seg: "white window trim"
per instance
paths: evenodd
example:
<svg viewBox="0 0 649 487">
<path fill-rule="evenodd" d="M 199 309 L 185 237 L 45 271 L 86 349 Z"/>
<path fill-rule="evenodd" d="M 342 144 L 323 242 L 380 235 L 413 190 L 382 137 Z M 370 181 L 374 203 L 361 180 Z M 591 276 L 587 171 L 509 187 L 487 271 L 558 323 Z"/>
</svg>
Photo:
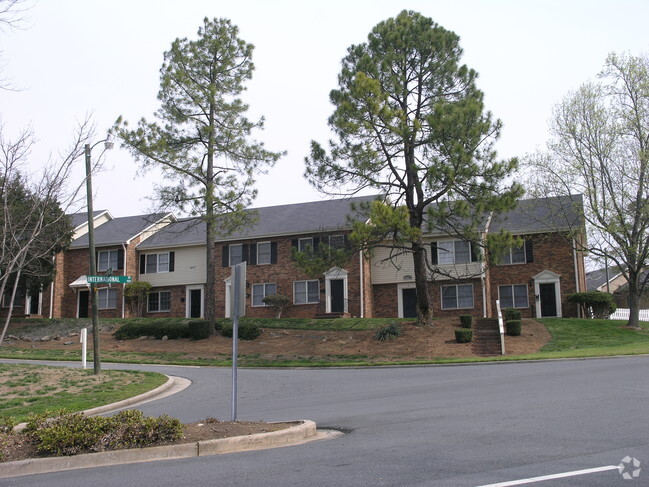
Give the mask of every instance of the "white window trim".
<svg viewBox="0 0 649 487">
<path fill-rule="evenodd" d="M 441 310 L 454 310 L 471 309 L 475 309 L 475 289 L 472 283 L 466 284 L 454 284 L 444 285 L 440 286 L 440 292 Z M 473 305 L 470 307 L 459 307 L 459 298 L 457 290 L 458 286 L 470 286 L 472 290 L 472 297 Z M 453 308 L 445 308 L 444 306 L 443 287 L 456 287 L 456 299 L 458 306 Z"/>
<path fill-rule="evenodd" d="M 274 281 L 269 283 L 256 283 L 252 285 L 251 290 L 251 306 L 254 307 L 268 307 L 268 305 L 262 302 L 262 304 L 255 305 L 254 302 L 255 295 L 254 292 L 255 286 L 264 286 L 264 290 L 262 299 L 262 301 L 265 296 L 271 295 L 266 293 L 266 286 L 271 285 L 275 285 L 275 292 L 277 292 L 277 285 Z"/>
<path fill-rule="evenodd" d="M 460 240 L 440 240 L 442 241 L 437 241 L 435 250 L 437 253 L 437 258 L 438 266 L 465 265 L 475 263 L 472 259 L 472 242 L 468 241 Z M 467 262 L 457 262 L 456 255 L 456 246 L 458 242 L 464 242 L 468 244 L 469 250 L 469 254 Z M 451 249 L 447 252 L 445 249 L 444 252 L 440 253 L 440 244 L 448 244 L 452 244 Z M 441 263 L 440 255 L 451 256 L 452 258 L 452 262 L 447 262 Z"/>
<path fill-rule="evenodd" d="M 261 242 L 256 243 L 256 253 L 257 251 L 256 260 L 256 264 L 259 265 L 270 265 L 272 261 L 272 246 L 270 241 L 265 241 Z M 269 249 L 268 256 L 268 262 L 260 262 L 260 259 L 259 246 L 264 244 L 267 244 Z"/>
<path fill-rule="evenodd" d="M 159 290 L 155 291 L 151 291 L 147 297 L 147 313 L 167 313 L 171 311 L 171 291 L 167 290 Z M 159 295 L 162 293 L 169 293 L 169 309 L 161 309 L 153 310 L 153 311 L 149 309 L 149 296 L 154 293 Z M 160 302 L 161 304 L 160 296 L 158 296 L 158 308 L 160 308 Z"/>
<path fill-rule="evenodd" d="M 104 287 L 102 288 L 98 288 L 97 291 L 97 306 L 99 310 L 104 310 L 117 309 L 117 288 Z M 102 304 L 99 298 L 99 293 L 103 291 L 106 291 L 110 295 L 111 291 L 115 293 L 115 306 L 113 307 L 102 307 Z M 106 304 L 110 304 L 107 302 L 110 300 L 106 300 Z"/>
<path fill-rule="evenodd" d="M 498 298 L 502 306 L 502 300 L 500 291 L 502 287 L 510 287 L 512 291 L 512 303 L 514 309 L 529 309 L 529 295 L 528 288 L 527 284 L 521 283 L 517 284 L 512 284 L 498 285 Z M 515 306 L 515 298 L 514 287 L 516 286 L 524 286 L 526 289 L 527 304 L 524 306 Z M 504 309 L 507 306 L 503 306 Z"/>
<path fill-rule="evenodd" d="M 310 245 L 312 250 L 313 250 L 314 241 L 313 237 L 307 237 L 305 238 L 299 238 L 298 241 L 298 251 L 302 252 L 306 252 L 306 248 L 302 250 L 303 245 L 302 242 L 304 242 L 304 247 L 306 247 L 306 245 Z"/>
<path fill-rule="evenodd" d="M 315 279 L 310 280 L 299 280 L 293 282 L 293 305 L 307 305 L 318 304 L 320 301 L 319 297 L 320 291 L 320 285 L 319 280 Z M 306 294 L 306 301 L 302 303 L 296 303 L 296 296 L 297 294 L 296 289 L 296 285 L 300 283 L 305 283 L 306 289 L 305 288 Z M 308 284 L 310 282 L 318 282 L 318 299 L 315 301 L 308 301 L 309 297 Z"/>
<path fill-rule="evenodd" d="M 109 269 L 113 269 L 113 270 L 117 269 L 119 260 L 119 249 L 112 249 L 110 250 L 102 250 L 98 251 L 97 256 L 97 271 L 102 272 L 106 271 Z M 102 268 L 100 266 L 101 258 L 101 254 L 106 254 L 104 253 L 108 253 L 108 267 Z M 116 264 L 114 268 L 111 265 L 111 253 L 113 252 L 117 255 L 115 260 Z"/>
<path fill-rule="evenodd" d="M 525 242 L 524 241 L 522 245 L 523 253 L 523 261 L 521 262 L 513 262 L 513 247 L 510 246 L 507 250 L 509 255 L 509 262 L 505 262 L 503 261 L 501 265 L 520 265 L 525 264 L 527 263 L 526 246 Z"/>
<path fill-rule="evenodd" d="M 242 258 L 241 262 L 244 262 L 243 261 L 243 244 L 229 244 L 228 255 L 229 266 L 232 267 L 240 262 L 239 262 L 235 264 L 232 263 L 232 248 L 235 247 L 241 247 L 241 252 Z"/>
<path fill-rule="evenodd" d="M 145 270 L 144 274 L 162 274 L 169 273 L 170 257 L 170 252 L 161 252 L 159 253 L 153 253 L 145 254 Z M 167 255 L 167 271 L 159 271 L 160 265 L 160 255 Z M 155 255 L 156 267 L 155 271 L 148 271 L 148 261 L 149 257 Z"/>
</svg>

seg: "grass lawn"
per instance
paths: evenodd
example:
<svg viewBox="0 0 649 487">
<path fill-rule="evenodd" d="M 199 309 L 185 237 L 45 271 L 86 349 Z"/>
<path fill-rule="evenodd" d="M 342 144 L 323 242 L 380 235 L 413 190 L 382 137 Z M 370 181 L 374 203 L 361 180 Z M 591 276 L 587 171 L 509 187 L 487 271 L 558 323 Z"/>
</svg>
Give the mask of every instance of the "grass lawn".
<svg viewBox="0 0 649 487">
<path fill-rule="evenodd" d="M 74 412 L 89 409 L 132 397 L 153 389 L 166 382 L 167 377 L 161 374 L 149 372 L 106 370 L 95 376 L 92 370 L 77 369 L 28 364 L 10 364 L 0 363 L 0 417 L 9 417 L 18 422 L 25 421 L 31 413 L 39 414 L 46 411 L 64 408 Z"/>
</svg>

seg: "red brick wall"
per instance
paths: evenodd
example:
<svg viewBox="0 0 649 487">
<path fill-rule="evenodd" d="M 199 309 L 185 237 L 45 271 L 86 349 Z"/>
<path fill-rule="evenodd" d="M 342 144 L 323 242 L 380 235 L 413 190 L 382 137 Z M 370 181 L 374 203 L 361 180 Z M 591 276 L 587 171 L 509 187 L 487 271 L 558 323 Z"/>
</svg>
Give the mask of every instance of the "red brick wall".
<svg viewBox="0 0 649 487">
<path fill-rule="evenodd" d="M 222 266 L 223 245 L 243 243 L 248 244 L 272 241 L 277 242 L 277 264 L 247 265 L 247 302 L 246 315 L 252 317 L 275 317 L 272 309 L 268 307 L 252 307 L 252 284 L 275 283 L 277 287 L 277 293 L 289 297 L 293 304 L 293 281 L 312 280 L 316 278 L 308 276 L 296 267 L 290 257 L 292 252 L 292 237 L 282 238 L 235 241 L 224 244 L 220 243 L 216 245 L 216 298 L 217 316 L 225 316 L 225 279 L 231 276 L 231 268 Z M 358 254 L 355 254 L 345 269 L 348 273 L 348 311 L 353 316 L 360 316 L 360 267 Z M 325 283 L 324 276 L 319 276 L 320 286 L 320 302 L 316 304 L 303 304 L 299 305 L 291 304 L 283 313 L 282 317 L 305 318 L 311 318 L 320 312 L 325 312 Z"/>
<path fill-rule="evenodd" d="M 491 267 L 488 272 L 489 279 L 491 283 L 490 300 L 494 314 L 496 307 L 495 302 L 498 297 L 498 286 L 508 284 L 526 284 L 528 288 L 529 309 L 521 310 L 523 317 L 533 317 L 535 312 L 535 293 L 533 276 L 545 270 L 550 270 L 560 276 L 561 303 L 563 317 L 577 317 L 577 310 L 575 306 L 567 302 L 566 295 L 577 291 L 574 255 L 571 242 L 562 236 L 554 234 L 537 234 L 539 235 L 522 236 L 527 240 L 531 240 L 533 248 L 533 262 L 522 264 L 502 265 Z M 583 254 L 578 253 L 577 257 L 583 270 Z M 585 287 L 584 276 L 579 277 Z"/>
<path fill-rule="evenodd" d="M 483 315 L 483 293 L 481 279 L 473 279 L 459 282 L 460 283 L 446 282 L 435 283 L 429 282 L 428 285 L 433 307 L 433 317 L 451 317 L 466 314 L 478 317 Z M 397 284 L 382 284 L 373 286 L 374 302 L 374 317 L 387 318 L 398 317 L 398 289 Z M 450 285 L 456 284 L 473 284 L 474 307 L 471 309 L 442 309 L 441 294 L 441 286 Z"/>
</svg>

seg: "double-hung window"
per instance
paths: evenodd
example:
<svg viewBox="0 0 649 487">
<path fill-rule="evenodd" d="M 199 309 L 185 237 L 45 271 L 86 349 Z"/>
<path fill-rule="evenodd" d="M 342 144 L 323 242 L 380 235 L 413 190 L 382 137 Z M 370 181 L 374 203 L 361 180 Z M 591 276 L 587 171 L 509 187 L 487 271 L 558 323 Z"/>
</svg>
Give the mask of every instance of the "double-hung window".
<svg viewBox="0 0 649 487">
<path fill-rule="evenodd" d="M 318 303 L 320 291 L 319 286 L 319 280 L 307 280 L 303 281 L 294 281 L 294 304 L 305 304 Z"/>
<path fill-rule="evenodd" d="M 263 301 L 264 297 L 271 295 L 277 294 L 277 288 L 275 283 L 263 283 L 261 284 L 253 284 L 252 289 L 252 306 L 256 307 L 267 306 Z"/>
<path fill-rule="evenodd" d="M 433 247 L 433 251 L 436 252 L 437 262 L 433 262 L 441 265 L 448 264 L 456 264 L 473 262 L 472 261 L 471 243 L 467 241 L 440 241 Z"/>
<path fill-rule="evenodd" d="M 474 307 L 473 288 L 473 284 L 463 284 L 461 285 L 449 285 L 441 287 L 442 303 L 442 309 L 470 309 Z"/>
<path fill-rule="evenodd" d="M 117 289 L 113 288 L 102 288 L 97 291 L 97 301 L 98 309 L 117 309 Z"/>
<path fill-rule="evenodd" d="M 313 251 L 314 249 L 314 240 L 311 236 L 307 238 L 302 238 L 298 239 L 298 251 L 301 252 Z"/>
<path fill-rule="evenodd" d="M 234 244 L 229 246 L 229 254 L 230 266 L 234 266 L 243 262 L 244 261 L 243 254 L 243 244 Z"/>
<path fill-rule="evenodd" d="M 267 264 L 271 264 L 271 242 L 260 242 L 256 244 L 257 256 L 256 264 L 259 265 Z"/>
<path fill-rule="evenodd" d="M 103 272 L 109 269 L 118 269 L 119 257 L 119 250 L 108 250 L 106 251 L 99 251 L 97 257 L 97 271 Z"/>
<path fill-rule="evenodd" d="M 148 293 L 148 312 L 161 312 L 170 311 L 171 303 L 171 291 L 156 291 Z"/>
<path fill-rule="evenodd" d="M 144 274 L 165 273 L 174 271 L 175 252 L 166 252 L 168 253 L 147 254 L 141 256 L 140 273 Z"/>
<path fill-rule="evenodd" d="M 329 236 L 329 244 L 330 248 L 335 249 L 343 249 L 345 246 L 345 235 L 333 235 Z"/>
<path fill-rule="evenodd" d="M 519 246 L 513 246 L 506 250 L 502 258 L 502 264 L 512 264 L 527 263 L 526 248 L 525 244 L 523 244 Z"/>
<path fill-rule="evenodd" d="M 529 304 L 528 299 L 528 292 L 527 285 L 523 284 L 517 285 L 501 285 L 498 290 L 501 308 L 527 308 Z"/>
</svg>

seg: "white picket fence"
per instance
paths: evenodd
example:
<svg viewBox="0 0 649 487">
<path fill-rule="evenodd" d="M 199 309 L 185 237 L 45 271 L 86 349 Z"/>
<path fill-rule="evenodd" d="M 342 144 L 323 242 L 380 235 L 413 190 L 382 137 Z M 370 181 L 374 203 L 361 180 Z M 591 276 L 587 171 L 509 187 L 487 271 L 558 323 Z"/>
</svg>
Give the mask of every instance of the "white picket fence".
<svg viewBox="0 0 649 487">
<path fill-rule="evenodd" d="M 630 315 L 630 309 L 626 308 L 618 308 L 614 313 L 609 316 L 609 319 L 616 320 L 625 320 L 629 319 Z M 639 310 L 639 321 L 649 321 L 649 309 Z"/>
</svg>

